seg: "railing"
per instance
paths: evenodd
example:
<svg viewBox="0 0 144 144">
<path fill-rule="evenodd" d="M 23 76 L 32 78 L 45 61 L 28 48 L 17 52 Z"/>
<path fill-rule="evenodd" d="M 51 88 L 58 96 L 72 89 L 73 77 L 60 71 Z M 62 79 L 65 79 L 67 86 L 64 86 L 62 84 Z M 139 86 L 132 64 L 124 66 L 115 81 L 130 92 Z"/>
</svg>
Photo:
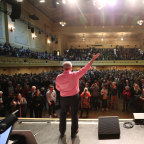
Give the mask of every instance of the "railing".
<svg viewBox="0 0 144 144">
<path fill-rule="evenodd" d="M 38 59 L 23 58 L 9 57 L 4 56 L 0 56 L 0 67 L 18 67 L 29 66 L 27 67 L 34 66 L 62 66 L 63 62 L 63 61 L 46 60 Z M 96 61 L 92 64 L 95 66 L 129 66 L 127 65 L 136 66 L 144 66 L 144 60 L 103 60 L 101 61 Z M 73 66 L 83 66 L 89 62 L 87 61 L 72 61 Z"/>
</svg>

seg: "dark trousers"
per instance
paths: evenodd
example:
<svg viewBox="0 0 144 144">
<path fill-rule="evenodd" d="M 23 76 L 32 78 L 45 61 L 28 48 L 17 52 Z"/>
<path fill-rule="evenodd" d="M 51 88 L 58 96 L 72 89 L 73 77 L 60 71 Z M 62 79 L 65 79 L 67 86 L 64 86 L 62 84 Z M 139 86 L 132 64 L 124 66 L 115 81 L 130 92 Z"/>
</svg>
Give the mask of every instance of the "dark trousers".
<svg viewBox="0 0 144 144">
<path fill-rule="evenodd" d="M 102 108 L 107 108 L 107 99 L 103 99 L 105 100 L 102 100 Z"/>
<path fill-rule="evenodd" d="M 87 115 L 86 116 L 88 119 L 89 109 L 90 108 L 81 108 L 81 112 L 80 117 L 82 118 L 83 113 L 85 110 Z"/>
<path fill-rule="evenodd" d="M 42 113 L 43 107 L 36 107 L 34 108 L 35 118 L 42 118 Z"/>
<path fill-rule="evenodd" d="M 60 113 L 60 122 L 59 129 L 61 134 L 64 134 L 66 130 L 66 120 L 68 108 L 71 107 L 72 124 L 71 129 L 71 135 L 73 135 L 77 133 L 78 127 L 78 115 L 79 99 L 79 94 L 77 94 L 77 95 L 65 97 L 60 97 L 61 112 Z"/>
<path fill-rule="evenodd" d="M 91 107 L 94 108 L 100 108 L 100 104 L 99 97 L 91 97 Z"/>
<path fill-rule="evenodd" d="M 51 105 L 49 105 L 49 115 L 55 114 L 55 105 L 54 101 L 51 101 Z"/>
<path fill-rule="evenodd" d="M 31 102 L 29 107 L 30 113 L 30 118 L 33 118 L 34 108 L 32 103 Z"/>
<path fill-rule="evenodd" d="M 129 100 L 127 99 L 123 99 L 123 111 L 127 110 L 125 111 L 129 110 L 128 109 Z"/>
</svg>

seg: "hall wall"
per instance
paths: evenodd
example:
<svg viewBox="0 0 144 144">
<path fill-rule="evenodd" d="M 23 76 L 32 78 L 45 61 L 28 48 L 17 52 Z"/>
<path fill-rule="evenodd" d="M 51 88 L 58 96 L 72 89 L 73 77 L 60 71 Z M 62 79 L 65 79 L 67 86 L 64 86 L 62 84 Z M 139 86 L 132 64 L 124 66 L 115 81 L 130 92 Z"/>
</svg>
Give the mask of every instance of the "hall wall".
<svg viewBox="0 0 144 144">
<path fill-rule="evenodd" d="M 83 43 L 82 38 L 71 38 L 67 37 L 66 44 L 69 49 L 72 45 L 75 48 L 86 48 L 90 47 L 101 48 L 114 48 L 118 45 L 120 46 L 124 46 L 124 48 L 135 48 L 133 47 L 140 48 L 141 46 L 140 41 L 137 37 L 133 38 L 126 38 L 125 36 L 123 41 L 120 40 L 120 38 L 104 38 L 104 41 L 101 41 L 101 38 L 86 38 L 86 39 Z"/>
<path fill-rule="evenodd" d="M 22 67 L 16 68 L 18 67 L 13 67 L 11 68 L 0 68 L 0 74 L 3 74 L 12 75 L 16 73 L 18 74 L 20 73 L 24 74 L 25 73 L 38 73 L 36 74 L 43 72 L 49 72 L 60 70 L 60 71 L 64 69 L 61 67 Z M 99 70 L 113 70 L 111 69 L 120 70 L 136 70 L 143 71 L 144 73 L 144 66 L 96 66 L 96 69 Z M 82 67 L 77 66 L 72 68 L 74 69 L 73 70 L 77 71 L 78 70 Z M 95 67 L 92 67 L 92 69 L 95 69 Z"/>
</svg>

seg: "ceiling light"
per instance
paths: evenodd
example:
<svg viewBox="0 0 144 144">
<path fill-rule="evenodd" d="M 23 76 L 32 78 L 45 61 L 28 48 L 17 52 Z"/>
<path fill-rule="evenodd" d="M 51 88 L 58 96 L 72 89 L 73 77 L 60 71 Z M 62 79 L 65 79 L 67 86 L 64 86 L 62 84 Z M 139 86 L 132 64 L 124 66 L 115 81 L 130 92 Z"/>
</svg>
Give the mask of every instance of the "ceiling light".
<svg viewBox="0 0 144 144">
<path fill-rule="evenodd" d="M 60 25 L 64 27 L 66 24 L 66 22 L 62 21 L 61 20 Z"/>
<path fill-rule="evenodd" d="M 109 0 L 108 3 L 110 6 L 115 6 L 117 2 L 117 0 Z"/>
<path fill-rule="evenodd" d="M 106 0 L 93 0 L 93 4 L 95 7 L 96 5 L 98 9 L 100 9 L 104 8 L 106 4 Z"/>
<path fill-rule="evenodd" d="M 77 2 L 75 1 L 77 0 L 68 0 L 68 2 L 73 3 Z"/>
<path fill-rule="evenodd" d="M 57 0 L 56 4 L 59 5 L 60 4 Z"/>
<path fill-rule="evenodd" d="M 138 19 L 137 24 L 141 26 L 142 24 L 143 26 L 144 21 L 143 20 L 139 20 Z"/>
<path fill-rule="evenodd" d="M 46 1 L 44 0 L 40 0 L 41 3 L 44 3 Z"/>
<path fill-rule="evenodd" d="M 18 2 L 23 2 L 23 0 L 15 0 Z"/>
<path fill-rule="evenodd" d="M 62 0 L 62 3 L 65 4 L 66 4 L 66 0 Z"/>
<path fill-rule="evenodd" d="M 125 38 L 121 37 L 121 41 L 125 40 L 123 39 Z"/>
</svg>

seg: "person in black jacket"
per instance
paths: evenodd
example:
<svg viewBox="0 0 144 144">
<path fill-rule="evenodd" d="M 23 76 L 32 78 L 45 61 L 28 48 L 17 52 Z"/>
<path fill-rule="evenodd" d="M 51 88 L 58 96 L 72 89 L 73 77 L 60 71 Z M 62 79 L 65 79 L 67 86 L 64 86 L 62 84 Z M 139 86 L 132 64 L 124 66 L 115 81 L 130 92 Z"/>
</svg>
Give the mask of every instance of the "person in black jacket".
<svg viewBox="0 0 144 144">
<path fill-rule="evenodd" d="M 45 103 L 43 96 L 41 94 L 39 89 L 37 89 L 36 94 L 33 98 L 33 102 L 35 117 L 37 118 L 41 118 L 42 117 L 42 113 Z"/>
<path fill-rule="evenodd" d="M 134 86 L 133 97 L 134 95 L 134 107 L 135 105 L 134 109 L 135 107 L 135 112 L 140 112 L 141 110 L 141 101 L 140 97 L 142 92 L 138 84 L 135 83 Z"/>
<path fill-rule="evenodd" d="M 34 108 L 33 103 L 33 99 L 36 94 L 36 86 L 32 86 L 31 91 L 29 93 L 27 98 L 29 110 L 30 110 L 30 117 L 33 118 Z"/>
</svg>

